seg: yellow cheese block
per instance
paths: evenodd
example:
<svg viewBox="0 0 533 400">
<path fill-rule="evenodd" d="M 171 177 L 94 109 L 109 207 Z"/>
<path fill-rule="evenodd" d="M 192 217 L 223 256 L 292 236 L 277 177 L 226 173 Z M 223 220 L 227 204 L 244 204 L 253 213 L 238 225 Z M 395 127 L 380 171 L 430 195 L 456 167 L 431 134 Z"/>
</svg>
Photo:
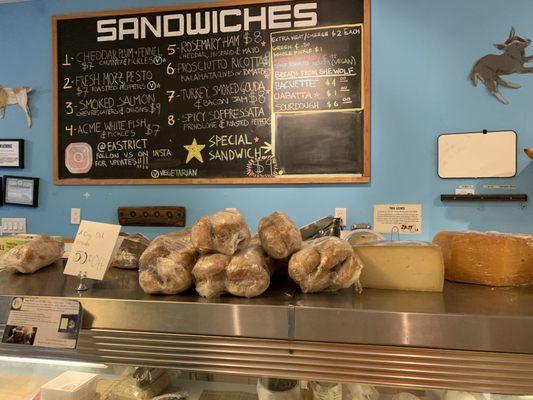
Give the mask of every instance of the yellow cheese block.
<svg viewBox="0 0 533 400">
<path fill-rule="evenodd" d="M 487 285 L 492 286 L 517 286 L 533 284 L 533 235 L 515 234 L 507 234 L 496 232 L 439 232 L 432 241 L 441 247 L 444 255 L 446 280 Z"/>
<path fill-rule="evenodd" d="M 439 247 L 428 242 L 400 241 L 380 241 L 353 246 L 364 265 L 361 276 L 362 287 L 369 288 L 439 292 L 443 291 L 444 275 L 444 266 L 442 253 Z"/>
</svg>

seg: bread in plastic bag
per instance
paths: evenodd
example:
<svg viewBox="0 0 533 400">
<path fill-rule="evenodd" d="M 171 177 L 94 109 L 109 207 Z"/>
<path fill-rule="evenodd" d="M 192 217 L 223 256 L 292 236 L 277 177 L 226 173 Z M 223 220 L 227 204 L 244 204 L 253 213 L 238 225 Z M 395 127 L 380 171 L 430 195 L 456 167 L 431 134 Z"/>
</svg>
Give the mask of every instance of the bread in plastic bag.
<svg viewBox="0 0 533 400">
<path fill-rule="evenodd" d="M 154 379 L 147 382 L 139 382 L 138 378 L 135 377 L 135 372 L 132 372 L 128 369 L 122 378 L 111 385 L 102 393 L 100 393 L 100 400 L 151 400 L 156 396 L 164 392 L 171 385 L 171 379 L 168 372 L 161 369 L 149 368 L 154 375 Z M 139 369 L 149 369 L 147 368 L 138 368 L 134 370 Z"/>
<path fill-rule="evenodd" d="M 257 245 L 252 245 L 240 251 L 233 256 L 226 270 L 226 288 L 228 292 L 236 296 L 250 298 L 259 296 L 267 290 L 270 284 L 270 278 L 273 271 L 269 259 L 261 246 Z"/>
<path fill-rule="evenodd" d="M 259 223 L 259 229 L 258 233 L 260 238 L 262 247 L 271 258 L 279 260 L 288 258 L 293 254 L 301 249 L 302 245 L 302 239 L 300 231 L 288 216 L 277 211 L 262 219 Z"/>
<path fill-rule="evenodd" d="M 184 230 L 159 236 L 155 239 L 152 242 L 141 256 L 139 262 L 139 282 L 143 290 L 147 293 L 154 294 L 158 293 L 165 294 L 177 294 L 189 289 L 192 283 L 192 270 L 197 258 L 197 253 L 192 244 L 191 240 L 190 229 Z"/>
<path fill-rule="evenodd" d="M 64 243 L 53 239 L 46 235 L 38 235 L 35 239 L 15 247 L 6 253 L 0 256 L 0 270 L 8 270 L 25 274 L 31 274 L 53 263 L 62 257 L 64 250 Z"/>
<path fill-rule="evenodd" d="M 134 234 L 121 234 L 124 238 L 122 243 L 112 262 L 113 267 L 124 269 L 139 269 L 139 261 L 140 257 L 150 244 L 150 240 L 142 234 L 136 233 Z"/>
<path fill-rule="evenodd" d="M 232 257 L 218 253 L 201 256 L 198 260 L 192 271 L 194 278 L 197 292 L 202 296 L 208 298 L 215 298 L 221 296 L 226 290 L 226 269 Z"/>
<path fill-rule="evenodd" d="M 343 385 L 346 389 L 346 398 L 350 400 L 379 400 L 380 395 L 378 391 L 374 386 L 368 384 L 348 383 Z"/>
<path fill-rule="evenodd" d="M 244 216 L 237 211 L 221 211 L 211 215 L 202 217 L 195 223 L 192 229 L 192 241 L 196 249 L 201 253 L 208 253 L 213 252 L 220 253 L 231 256 L 239 250 L 246 248 L 250 241 L 251 235 Z"/>
<path fill-rule="evenodd" d="M 363 266 L 359 258 L 354 252 L 350 244 L 342 239 L 335 237 L 325 237 L 305 242 L 303 248 L 292 256 L 289 265 L 289 275 L 301 288 L 304 293 L 309 293 L 327 291 L 333 291 L 349 287 L 356 284 L 359 290 L 359 279 Z"/>
</svg>

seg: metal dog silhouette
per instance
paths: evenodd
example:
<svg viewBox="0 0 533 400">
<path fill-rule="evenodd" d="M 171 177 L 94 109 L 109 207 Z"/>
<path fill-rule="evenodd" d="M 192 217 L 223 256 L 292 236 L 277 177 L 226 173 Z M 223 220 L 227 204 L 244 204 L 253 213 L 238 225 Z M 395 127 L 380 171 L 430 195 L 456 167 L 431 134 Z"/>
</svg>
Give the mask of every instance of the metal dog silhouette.
<svg viewBox="0 0 533 400">
<path fill-rule="evenodd" d="M 508 75 L 516 73 L 522 74 L 527 73 L 533 73 L 533 67 L 524 67 L 524 64 L 533 61 L 533 56 L 525 56 L 525 50 L 531 43 L 531 39 L 524 39 L 516 35 L 515 29 L 511 28 L 509 36 L 503 44 L 495 44 L 494 46 L 499 50 L 503 51 L 503 54 L 498 55 L 490 54 L 479 59 L 475 64 L 470 74 L 470 78 L 474 86 L 477 86 L 478 79 L 484 84 L 490 94 L 497 98 L 503 104 L 508 104 L 508 102 L 502 95 L 499 90 L 499 85 L 509 88 L 518 89 L 522 86 L 514 83 L 508 82 L 501 78 L 501 75 Z"/>
<path fill-rule="evenodd" d="M 23 87 L 5 88 L 0 85 L 0 119 L 3 119 L 5 115 L 5 110 L 8 105 L 14 105 L 18 104 L 22 109 L 25 113 L 28 127 L 32 127 L 32 121 L 29 108 L 28 101 L 28 94 L 33 90 L 28 87 Z"/>
</svg>

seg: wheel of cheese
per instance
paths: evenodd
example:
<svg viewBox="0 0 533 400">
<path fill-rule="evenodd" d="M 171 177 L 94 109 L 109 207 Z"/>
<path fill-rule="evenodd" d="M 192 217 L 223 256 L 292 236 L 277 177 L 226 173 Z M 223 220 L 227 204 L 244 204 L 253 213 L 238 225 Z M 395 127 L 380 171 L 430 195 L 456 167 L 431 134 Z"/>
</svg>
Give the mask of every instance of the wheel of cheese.
<svg viewBox="0 0 533 400">
<path fill-rule="evenodd" d="M 444 231 L 439 233 L 434 237 L 433 242 L 442 248 L 444 257 L 446 280 L 494 286 L 520 286 L 533 284 L 533 235 L 519 234 L 508 234 L 496 232 L 477 232 L 473 231 L 461 232 Z"/>
<path fill-rule="evenodd" d="M 441 249 L 436 245 L 427 242 L 405 241 L 381 241 L 355 245 L 354 249 L 361 259 L 364 267 L 361 276 L 361 283 L 363 287 L 368 288 L 442 292 L 444 281 L 444 264 Z"/>
</svg>

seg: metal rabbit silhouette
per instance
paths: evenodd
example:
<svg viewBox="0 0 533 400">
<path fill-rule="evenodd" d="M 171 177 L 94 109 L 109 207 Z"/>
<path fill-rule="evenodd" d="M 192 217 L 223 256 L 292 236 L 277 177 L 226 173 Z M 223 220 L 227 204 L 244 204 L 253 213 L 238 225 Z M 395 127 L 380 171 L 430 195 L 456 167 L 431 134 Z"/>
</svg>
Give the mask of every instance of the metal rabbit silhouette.
<svg viewBox="0 0 533 400">
<path fill-rule="evenodd" d="M 28 101 L 28 94 L 33 90 L 28 87 L 22 87 L 6 88 L 0 85 L 0 119 L 3 119 L 5 115 L 5 110 L 8 105 L 19 105 L 25 113 L 28 127 L 32 127 L 32 121 Z"/>
<path fill-rule="evenodd" d="M 523 64 L 533 61 L 533 56 L 525 56 L 525 50 L 530 44 L 532 40 L 522 38 L 516 35 L 515 29 L 511 28 L 509 36 L 503 44 L 495 44 L 494 46 L 499 50 L 504 52 L 499 55 L 489 54 L 479 59 L 475 64 L 470 74 L 470 78 L 474 86 L 477 86 L 478 80 L 484 84 L 490 94 L 497 98 L 503 104 L 508 104 L 508 102 L 502 95 L 499 90 L 499 86 L 515 89 L 519 89 L 521 86 L 517 84 L 509 82 L 501 78 L 502 75 L 533 73 L 533 67 L 527 67 Z"/>
</svg>

